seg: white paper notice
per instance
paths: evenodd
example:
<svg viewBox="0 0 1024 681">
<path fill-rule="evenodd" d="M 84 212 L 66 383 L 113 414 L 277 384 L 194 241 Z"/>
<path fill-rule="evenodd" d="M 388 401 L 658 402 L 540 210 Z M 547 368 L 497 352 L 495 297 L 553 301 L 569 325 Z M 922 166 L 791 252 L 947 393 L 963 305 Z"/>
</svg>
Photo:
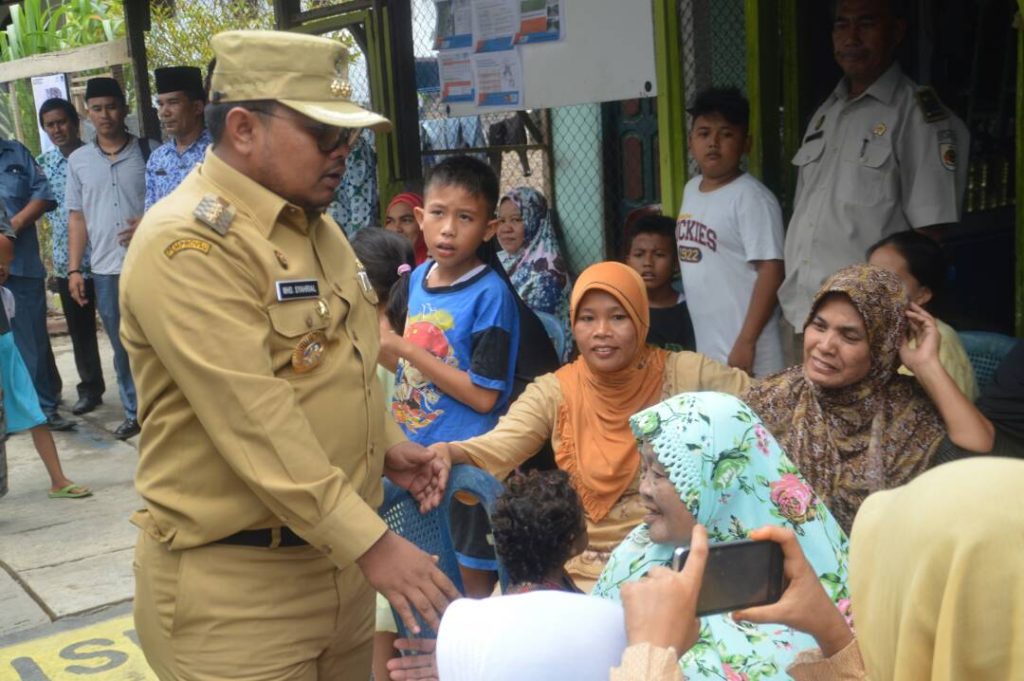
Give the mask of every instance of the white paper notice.
<svg viewBox="0 0 1024 681">
<path fill-rule="evenodd" d="M 468 50 L 458 51 L 441 52 L 438 57 L 439 72 L 442 102 L 448 103 L 459 102 L 465 102 L 472 103 L 475 98 L 474 78 L 472 56 Z"/>
<path fill-rule="evenodd" d="M 513 41 L 520 27 L 519 14 L 520 0 L 475 0 L 473 7 L 473 23 L 475 52 L 484 52 L 510 50 L 513 46 Z"/>
<path fill-rule="evenodd" d="M 491 106 L 521 106 L 523 99 L 523 73 L 521 59 L 518 49 L 509 51 L 486 53 L 473 55 L 475 70 L 477 105 L 482 107 Z"/>
<path fill-rule="evenodd" d="M 436 12 L 435 41 L 434 47 L 438 50 L 457 49 L 464 49 L 472 46 L 472 9 L 471 0 L 435 0 Z"/>
<path fill-rule="evenodd" d="M 65 74 L 52 74 L 54 75 L 34 76 L 31 80 L 36 114 L 36 119 L 38 123 L 38 112 L 43 103 L 47 100 L 53 98 L 69 99 Z M 43 154 L 56 147 L 40 125 L 39 130 L 39 137 Z"/>
<path fill-rule="evenodd" d="M 563 29 L 564 13 L 562 5 L 564 0 L 520 0 L 520 25 L 515 40 L 516 44 L 524 44 L 557 40 L 561 39 L 564 33 Z"/>
</svg>

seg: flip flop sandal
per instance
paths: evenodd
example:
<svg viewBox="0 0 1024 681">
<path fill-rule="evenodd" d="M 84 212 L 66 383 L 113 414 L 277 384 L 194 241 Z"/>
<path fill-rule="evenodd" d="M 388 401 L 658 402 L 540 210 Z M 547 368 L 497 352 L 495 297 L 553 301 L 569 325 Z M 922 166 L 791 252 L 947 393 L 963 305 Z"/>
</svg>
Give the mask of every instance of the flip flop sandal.
<svg viewBox="0 0 1024 681">
<path fill-rule="evenodd" d="M 55 499 L 61 498 L 66 499 L 77 499 L 91 496 L 92 492 L 88 488 L 75 484 L 71 484 L 58 490 L 48 492 L 48 498 Z"/>
</svg>

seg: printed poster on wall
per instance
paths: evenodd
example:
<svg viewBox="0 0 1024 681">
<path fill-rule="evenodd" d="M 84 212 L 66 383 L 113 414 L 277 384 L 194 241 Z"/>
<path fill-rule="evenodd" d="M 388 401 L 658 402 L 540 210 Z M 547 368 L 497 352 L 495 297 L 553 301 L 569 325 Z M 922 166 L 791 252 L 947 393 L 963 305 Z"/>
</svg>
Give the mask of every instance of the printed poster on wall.
<svg viewBox="0 0 1024 681">
<path fill-rule="evenodd" d="M 441 96 L 441 101 L 445 103 L 465 102 L 472 103 L 475 97 L 474 74 L 472 56 L 471 52 L 467 50 L 443 52 L 439 54 L 438 59 Z"/>
<path fill-rule="evenodd" d="M 507 51 L 473 54 L 477 97 L 477 105 L 482 107 L 491 106 L 520 106 L 523 101 L 523 72 L 521 58 L 517 49 Z"/>
<path fill-rule="evenodd" d="M 436 14 L 435 37 L 434 46 L 436 50 L 462 49 L 469 48 L 473 45 L 473 34 L 472 5 L 471 0 L 435 0 Z"/>
<path fill-rule="evenodd" d="M 519 28 L 514 40 L 518 44 L 524 44 L 560 40 L 563 36 L 563 0 L 520 0 L 520 17 Z"/>
<path fill-rule="evenodd" d="M 35 76 L 31 78 L 36 119 L 38 125 L 38 112 L 44 102 L 49 99 L 54 98 L 69 99 L 66 77 L 62 74 L 50 74 L 52 75 Z M 39 136 L 42 153 L 47 152 L 55 147 L 41 126 L 39 126 Z"/>
<path fill-rule="evenodd" d="M 520 0 L 473 0 L 473 32 L 474 48 L 476 52 L 488 52 L 510 50 L 514 47 L 514 38 L 520 27 L 519 14 Z"/>
</svg>

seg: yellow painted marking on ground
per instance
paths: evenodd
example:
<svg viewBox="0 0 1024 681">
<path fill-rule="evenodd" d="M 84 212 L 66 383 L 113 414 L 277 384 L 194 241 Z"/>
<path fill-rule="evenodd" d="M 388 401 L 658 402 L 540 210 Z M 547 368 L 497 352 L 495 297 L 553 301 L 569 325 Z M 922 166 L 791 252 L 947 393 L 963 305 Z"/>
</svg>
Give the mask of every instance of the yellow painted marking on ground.
<svg viewBox="0 0 1024 681">
<path fill-rule="evenodd" d="M 66 681 L 88 679 L 95 681 L 157 681 L 156 675 L 150 670 L 138 645 L 131 614 L 0 648 L 0 679 L 15 681 Z"/>
</svg>

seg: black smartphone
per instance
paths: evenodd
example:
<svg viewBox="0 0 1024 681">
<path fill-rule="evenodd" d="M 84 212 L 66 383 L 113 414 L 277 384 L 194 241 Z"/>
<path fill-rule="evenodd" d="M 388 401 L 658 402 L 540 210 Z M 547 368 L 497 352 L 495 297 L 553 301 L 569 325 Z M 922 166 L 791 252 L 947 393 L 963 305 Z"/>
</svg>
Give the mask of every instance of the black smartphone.
<svg viewBox="0 0 1024 681">
<path fill-rule="evenodd" d="M 741 540 L 710 545 L 709 552 L 697 606 L 697 616 L 703 616 L 733 611 L 744 608 L 775 603 L 780 599 L 786 587 L 783 570 L 784 557 L 780 545 L 772 541 Z M 681 571 L 689 554 L 689 547 L 677 547 L 673 557 L 673 569 Z"/>
</svg>

